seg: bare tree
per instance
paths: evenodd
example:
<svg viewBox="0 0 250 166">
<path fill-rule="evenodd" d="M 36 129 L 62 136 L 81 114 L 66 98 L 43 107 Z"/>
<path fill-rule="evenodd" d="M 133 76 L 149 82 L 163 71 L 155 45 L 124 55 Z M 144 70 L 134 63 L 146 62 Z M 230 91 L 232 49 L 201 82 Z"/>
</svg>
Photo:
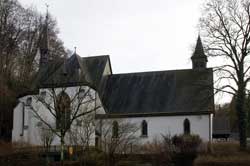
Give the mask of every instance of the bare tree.
<svg viewBox="0 0 250 166">
<path fill-rule="evenodd" d="M 0 73 L 4 73 L 6 77 L 10 77 L 11 71 L 11 69 L 13 66 L 14 59 L 18 52 L 17 50 L 18 46 L 18 41 L 20 41 L 22 37 L 22 28 L 23 23 L 21 19 L 23 15 L 23 9 L 18 2 L 13 0 L 9 0 L 5 1 L 6 0 L 1 0 L 0 3 L 0 54 L 1 58 L 0 63 L 1 68 L 0 69 Z"/>
<path fill-rule="evenodd" d="M 120 120 L 105 119 L 101 119 L 98 123 L 98 125 L 101 129 L 100 133 L 101 133 L 100 143 L 101 148 L 105 153 L 105 165 L 107 166 L 111 166 L 116 164 L 119 159 L 119 155 L 127 153 L 130 153 L 132 150 L 132 146 L 137 143 L 139 137 L 135 135 L 137 134 L 136 133 L 139 129 L 138 125 L 134 123 L 132 123 L 128 121 L 119 119 Z"/>
<path fill-rule="evenodd" d="M 171 140 L 171 138 L 170 134 L 166 134 L 168 135 L 162 135 L 162 137 L 154 137 L 152 141 L 148 142 L 147 142 L 140 147 L 139 153 L 146 154 L 146 155 L 154 157 L 155 164 L 160 166 L 162 165 L 166 165 L 165 166 L 170 164 L 173 156 L 174 150 L 174 146 Z"/>
<path fill-rule="evenodd" d="M 16 0 L 0 0 L 0 77 L 5 81 L 0 83 L 5 85 L 0 86 L 0 91 L 3 91 L 7 88 L 12 93 L 8 100 L 3 99 L 5 95 L 0 95 L 0 103 L 1 111 L 0 120 L 0 124 L 7 123 L 0 129 L 4 136 L 11 140 L 12 116 L 12 112 L 15 105 L 16 100 L 17 96 L 24 93 L 25 91 L 29 90 L 31 80 L 36 73 L 34 69 L 35 60 L 35 56 L 40 43 L 40 37 L 42 32 L 42 28 L 44 24 L 44 17 L 32 7 L 25 8 Z M 57 57 L 65 55 L 66 53 L 63 43 L 58 37 L 59 31 L 55 19 L 49 15 L 48 24 L 49 22 L 49 34 L 50 52 L 53 57 Z"/>
<path fill-rule="evenodd" d="M 41 121 L 41 123 L 37 123 L 39 124 L 38 129 L 39 135 L 42 143 L 44 147 L 46 152 L 48 152 L 52 143 L 53 139 L 54 141 L 55 135 L 48 127 L 49 126 L 44 125 Z"/>
<path fill-rule="evenodd" d="M 49 160 L 48 156 L 53 139 L 54 141 L 55 135 L 48 127 L 49 126 L 44 125 L 41 121 L 40 124 L 39 122 L 37 126 L 38 128 L 38 132 L 42 143 L 45 151 L 44 151 L 46 156 L 46 160 L 48 164 Z"/>
<path fill-rule="evenodd" d="M 93 135 L 95 132 L 95 126 L 94 121 L 95 123 L 94 114 L 92 113 L 89 114 L 83 117 L 78 118 L 74 124 L 73 125 L 72 129 L 71 129 L 69 134 L 70 140 L 72 143 L 72 144 L 81 146 L 83 148 L 82 150 L 88 149 L 91 143 L 92 141 L 93 143 Z"/>
<path fill-rule="evenodd" d="M 8 87 L 5 78 L 0 75 L 0 109 L 1 107 L 0 116 L 0 140 L 10 141 L 11 140 L 11 136 L 12 122 L 13 121 L 9 120 L 13 118 L 12 109 L 16 104 L 15 93 L 15 92 Z"/>
<path fill-rule="evenodd" d="M 78 86 L 80 87 L 60 88 L 53 88 L 41 90 L 41 95 L 37 96 L 36 97 L 39 104 L 33 105 L 32 104 L 31 109 L 36 117 L 50 129 L 54 134 L 60 138 L 61 150 L 61 161 L 65 160 L 64 159 L 64 153 L 65 137 L 68 132 L 71 128 L 73 123 L 78 119 L 91 113 L 97 110 L 97 109 L 101 107 L 96 105 L 96 93 L 92 88 L 86 87 Z"/>
<path fill-rule="evenodd" d="M 76 145 L 76 147 L 75 149 L 79 155 L 80 159 L 80 164 L 82 165 L 84 160 L 85 161 L 87 160 L 90 145 L 94 145 L 93 144 L 95 140 L 95 117 L 94 112 L 85 116 L 78 118 L 74 124 L 72 124 L 72 127 L 69 133 L 69 136 L 71 144 Z"/>
<path fill-rule="evenodd" d="M 34 67 L 36 53 L 41 41 L 40 37 L 42 32 L 43 27 L 45 18 L 40 14 L 32 7 L 25 8 L 16 0 L 0 0 L 0 65 L 0 74 L 4 75 L 6 79 L 7 79 L 13 83 L 15 81 L 24 86 L 31 80 L 35 72 Z M 56 20 L 49 14 L 48 21 L 48 28 L 50 48 L 50 52 L 51 56 L 55 58 L 66 55 L 66 51 L 63 45 L 63 43 L 58 37 L 59 29 L 58 31 Z"/>
<path fill-rule="evenodd" d="M 200 20 L 201 30 L 208 54 L 212 57 L 223 58 L 223 64 L 215 69 L 218 79 L 214 82 L 218 85 L 216 88 L 217 91 L 224 92 L 235 96 L 235 105 L 239 121 L 239 125 L 240 147 L 245 150 L 246 146 L 246 113 L 244 110 L 245 98 L 247 91 L 248 83 L 250 79 L 250 72 L 249 74 L 250 66 L 249 59 L 250 51 L 250 1 L 246 0 L 211 0 L 206 3 L 203 10 L 203 14 Z"/>
</svg>

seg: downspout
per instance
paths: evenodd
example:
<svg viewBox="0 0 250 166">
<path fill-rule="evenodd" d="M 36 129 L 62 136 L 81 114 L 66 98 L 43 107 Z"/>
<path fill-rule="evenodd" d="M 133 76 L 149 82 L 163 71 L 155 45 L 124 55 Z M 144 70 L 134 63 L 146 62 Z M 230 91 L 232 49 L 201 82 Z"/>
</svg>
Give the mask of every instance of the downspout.
<svg viewBox="0 0 250 166">
<path fill-rule="evenodd" d="M 25 104 L 26 103 L 22 102 L 22 119 L 21 132 L 20 136 L 23 136 L 24 134 L 24 125 L 25 121 L 24 123 L 25 119 Z"/>
<path fill-rule="evenodd" d="M 209 143 L 212 143 L 212 132 L 213 126 L 212 128 L 213 123 L 212 122 L 213 114 L 209 114 Z"/>
</svg>

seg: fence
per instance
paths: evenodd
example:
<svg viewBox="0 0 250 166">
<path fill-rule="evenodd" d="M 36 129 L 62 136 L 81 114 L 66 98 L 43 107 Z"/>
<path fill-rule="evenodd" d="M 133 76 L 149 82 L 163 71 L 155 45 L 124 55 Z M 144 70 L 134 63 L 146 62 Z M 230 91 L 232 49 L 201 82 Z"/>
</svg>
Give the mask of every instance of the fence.
<svg viewBox="0 0 250 166">
<path fill-rule="evenodd" d="M 46 148 L 42 146 L 37 146 L 21 147 L 16 147 L 15 150 L 17 152 L 60 152 L 61 148 L 61 146 L 59 145 L 53 145 L 48 148 Z M 84 146 L 77 146 L 65 145 L 64 147 L 64 151 L 68 152 L 71 151 L 75 152 L 82 151 L 84 148 Z"/>
</svg>

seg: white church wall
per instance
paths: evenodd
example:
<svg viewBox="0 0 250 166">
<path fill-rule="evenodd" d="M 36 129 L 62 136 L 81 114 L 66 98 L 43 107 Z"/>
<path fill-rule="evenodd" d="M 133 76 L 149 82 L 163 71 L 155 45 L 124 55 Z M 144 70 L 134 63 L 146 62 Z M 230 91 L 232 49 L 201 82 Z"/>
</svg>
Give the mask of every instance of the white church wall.
<svg viewBox="0 0 250 166">
<path fill-rule="evenodd" d="M 48 116 L 44 110 L 45 108 L 42 104 L 37 101 L 37 96 L 32 95 L 28 95 L 23 97 L 19 99 L 19 103 L 15 109 L 14 110 L 13 115 L 14 119 L 13 120 L 12 141 L 15 142 L 23 142 L 31 144 L 42 144 L 41 139 L 40 141 L 37 125 L 38 122 L 41 122 L 35 116 L 30 106 L 27 102 L 30 98 L 31 99 L 31 103 L 30 103 L 43 117 L 47 117 L 45 118 L 50 124 L 53 119 L 52 117 Z"/>
<path fill-rule="evenodd" d="M 153 139 L 157 137 L 161 138 L 161 134 L 169 134 L 173 135 L 178 134 L 182 134 L 184 130 L 183 123 L 186 118 L 189 119 L 191 132 L 193 134 L 198 134 L 205 141 L 210 141 L 212 134 L 212 115 L 189 115 L 185 116 L 163 116 L 155 117 L 157 116 L 149 117 L 141 117 L 121 118 L 131 123 L 137 124 L 139 126 L 139 130 L 135 134 L 140 138 L 140 142 L 144 143 L 148 141 L 153 141 Z M 36 95 L 33 96 L 29 95 L 19 99 L 19 103 L 14 110 L 13 128 L 12 135 L 12 141 L 18 141 L 27 142 L 31 144 L 42 145 L 42 142 L 38 131 L 39 127 L 38 124 L 41 121 L 35 117 L 34 112 L 33 112 L 27 104 L 27 99 L 31 97 L 32 99 L 32 105 L 47 122 L 55 125 L 55 120 L 53 116 L 47 111 L 44 105 L 40 103 L 37 99 L 40 96 Z M 144 119 L 148 125 L 148 135 L 146 138 L 145 136 L 141 137 L 141 124 Z M 79 87 L 69 87 L 65 89 L 66 93 L 72 98 L 79 89 Z M 82 132 L 81 126 L 78 126 L 76 121 L 72 124 L 72 129 L 80 133 Z M 95 131 L 90 136 L 90 144 L 93 145 L 95 144 Z M 48 98 L 49 89 L 40 89 L 40 93 L 46 91 L 47 93 L 45 98 L 46 102 L 50 102 Z M 65 140 L 66 144 L 73 144 L 68 133 Z M 60 139 L 56 136 L 52 144 L 56 145 L 60 144 Z M 99 108 L 96 113 L 99 114 L 104 114 L 105 112 L 103 108 Z M 56 94 L 58 95 L 62 90 L 62 88 L 56 88 Z M 23 108 L 24 110 L 24 126 L 23 123 Z M 94 118 L 95 114 L 94 112 L 90 115 Z M 92 123 L 91 126 L 92 130 L 95 125 Z M 101 105 L 99 100 L 96 104 Z M 91 93 L 96 93 L 93 89 Z M 97 95 L 97 101 L 99 98 Z M 109 120 L 115 120 L 114 118 Z M 21 134 L 23 130 L 23 136 Z M 85 121 L 84 118 L 83 116 L 83 121 Z"/>
<path fill-rule="evenodd" d="M 22 120 L 23 122 L 22 115 L 22 110 L 24 106 L 23 103 L 19 103 L 14 109 L 13 114 L 13 125 L 12 136 L 12 140 L 13 142 L 20 141 L 21 141 L 21 135 L 23 134 L 22 127 Z"/>
<path fill-rule="evenodd" d="M 39 101 L 38 100 L 39 95 L 43 92 L 46 92 L 46 95 L 44 99 L 46 103 L 50 104 L 51 107 L 54 107 L 52 99 L 49 97 L 50 95 L 49 89 L 40 89 L 39 94 L 37 95 L 31 95 L 25 96 L 19 99 L 19 103 L 14 110 L 14 115 L 12 137 L 12 141 L 16 142 L 17 141 L 21 142 L 19 141 L 25 142 L 36 145 L 42 145 L 41 137 L 39 132 L 39 128 L 38 124 L 42 122 L 35 116 L 34 110 L 48 123 L 55 127 L 55 119 L 52 114 L 48 111 L 44 104 L 43 104 Z M 86 90 L 89 88 L 87 87 L 82 87 L 78 86 L 78 87 L 56 88 L 55 89 L 56 95 L 57 95 L 64 90 L 72 100 L 73 96 L 74 98 L 80 87 Z M 60 144 L 60 139 L 56 135 L 52 144 L 56 145 Z M 30 110 L 30 106 L 27 105 L 27 100 L 28 98 L 32 98 L 32 102 L 31 103 L 33 110 L 31 109 Z M 102 114 L 106 112 L 101 108 L 95 111 L 99 114 Z M 69 136 L 67 135 L 65 140 L 66 144 L 72 144 L 69 140 Z M 91 143 L 94 144 L 93 140 L 94 140 L 95 136 L 94 135 L 96 134 L 92 134 L 91 137 Z M 91 94 L 95 96 L 95 91 L 92 89 L 90 89 Z M 23 108 L 24 110 L 24 126 L 23 123 L 22 119 L 23 113 Z M 83 105 L 81 109 L 85 109 L 85 106 Z M 74 107 L 76 103 L 72 103 L 73 107 Z M 97 102 L 97 104 L 102 104 L 99 102 Z M 21 135 L 22 131 L 23 129 L 23 135 Z M 93 117 L 95 113 L 92 113 Z M 93 103 L 92 106 L 90 107 L 93 107 Z M 99 100 L 99 98 L 96 99 Z"/>
<path fill-rule="evenodd" d="M 132 117 L 128 118 L 112 119 L 108 119 L 113 121 L 117 120 L 119 124 L 120 119 L 121 120 L 126 121 L 130 123 L 136 124 L 138 125 L 140 129 L 136 132 L 136 136 L 140 137 L 139 138 L 139 142 L 142 143 L 150 142 L 154 140 L 155 139 L 161 139 L 163 134 L 164 135 L 170 135 L 172 136 L 182 134 L 184 133 L 184 120 L 187 119 L 190 121 L 190 133 L 199 135 L 202 139 L 204 141 L 208 141 L 210 140 L 211 132 L 210 124 L 211 117 L 208 115 L 189 115 L 185 116 L 174 116 L 144 117 Z M 142 128 L 141 124 L 144 119 L 147 123 L 148 129 L 148 135 L 146 136 L 142 136 Z"/>
<path fill-rule="evenodd" d="M 71 130 L 67 135 L 68 144 L 75 145 L 79 145 L 83 146 L 90 145 L 95 145 L 95 123 L 94 125 L 95 113 L 93 112 L 85 116 L 83 116 L 79 118 L 72 124 L 71 129 Z"/>
</svg>

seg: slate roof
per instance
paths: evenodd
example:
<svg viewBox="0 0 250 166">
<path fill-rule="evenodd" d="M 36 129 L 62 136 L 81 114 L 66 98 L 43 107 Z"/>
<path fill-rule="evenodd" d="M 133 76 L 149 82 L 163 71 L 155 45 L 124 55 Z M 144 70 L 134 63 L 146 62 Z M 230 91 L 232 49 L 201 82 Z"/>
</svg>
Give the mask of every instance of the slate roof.
<svg viewBox="0 0 250 166">
<path fill-rule="evenodd" d="M 35 79 L 33 86 L 37 88 L 60 87 L 83 85 L 91 86 L 97 90 L 101 99 L 104 108 L 108 115 L 133 114 L 170 114 L 205 114 L 212 113 L 214 108 L 213 93 L 213 72 L 211 68 L 200 70 L 187 69 L 185 70 L 158 71 L 152 72 L 130 73 L 124 74 L 112 74 L 110 63 L 109 56 L 81 57 L 74 53 L 69 59 L 61 59 L 51 62 L 44 68 L 40 70 Z M 105 74 L 105 68 L 109 63 L 110 72 Z"/>
<path fill-rule="evenodd" d="M 32 87 L 35 88 L 58 87 L 72 86 L 81 85 L 87 85 L 97 89 L 99 88 L 102 77 L 103 72 L 106 65 L 107 61 L 109 61 L 109 57 L 104 55 L 105 56 L 85 57 L 81 57 L 77 54 L 73 54 L 71 57 L 65 60 L 63 58 L 52 61 L 47 64 L 46 67 L 41 69 L 36 76 Z"/>
<path fill-rule="evenodd" d="M 102 102 L 108 114 L 118 114 L 163 113 L 194 113 L 196 112 L 203 113 L 213 112 L 213 73 L 212 69 L 206 69 L 198 71 L 196 70 L 188 69 L 186 70 L 160 71 L 154 72 L 131 73 L 127 74 L 115 74 L 108 76 L 106 87 L 102 95 Z"/>
</svg>

